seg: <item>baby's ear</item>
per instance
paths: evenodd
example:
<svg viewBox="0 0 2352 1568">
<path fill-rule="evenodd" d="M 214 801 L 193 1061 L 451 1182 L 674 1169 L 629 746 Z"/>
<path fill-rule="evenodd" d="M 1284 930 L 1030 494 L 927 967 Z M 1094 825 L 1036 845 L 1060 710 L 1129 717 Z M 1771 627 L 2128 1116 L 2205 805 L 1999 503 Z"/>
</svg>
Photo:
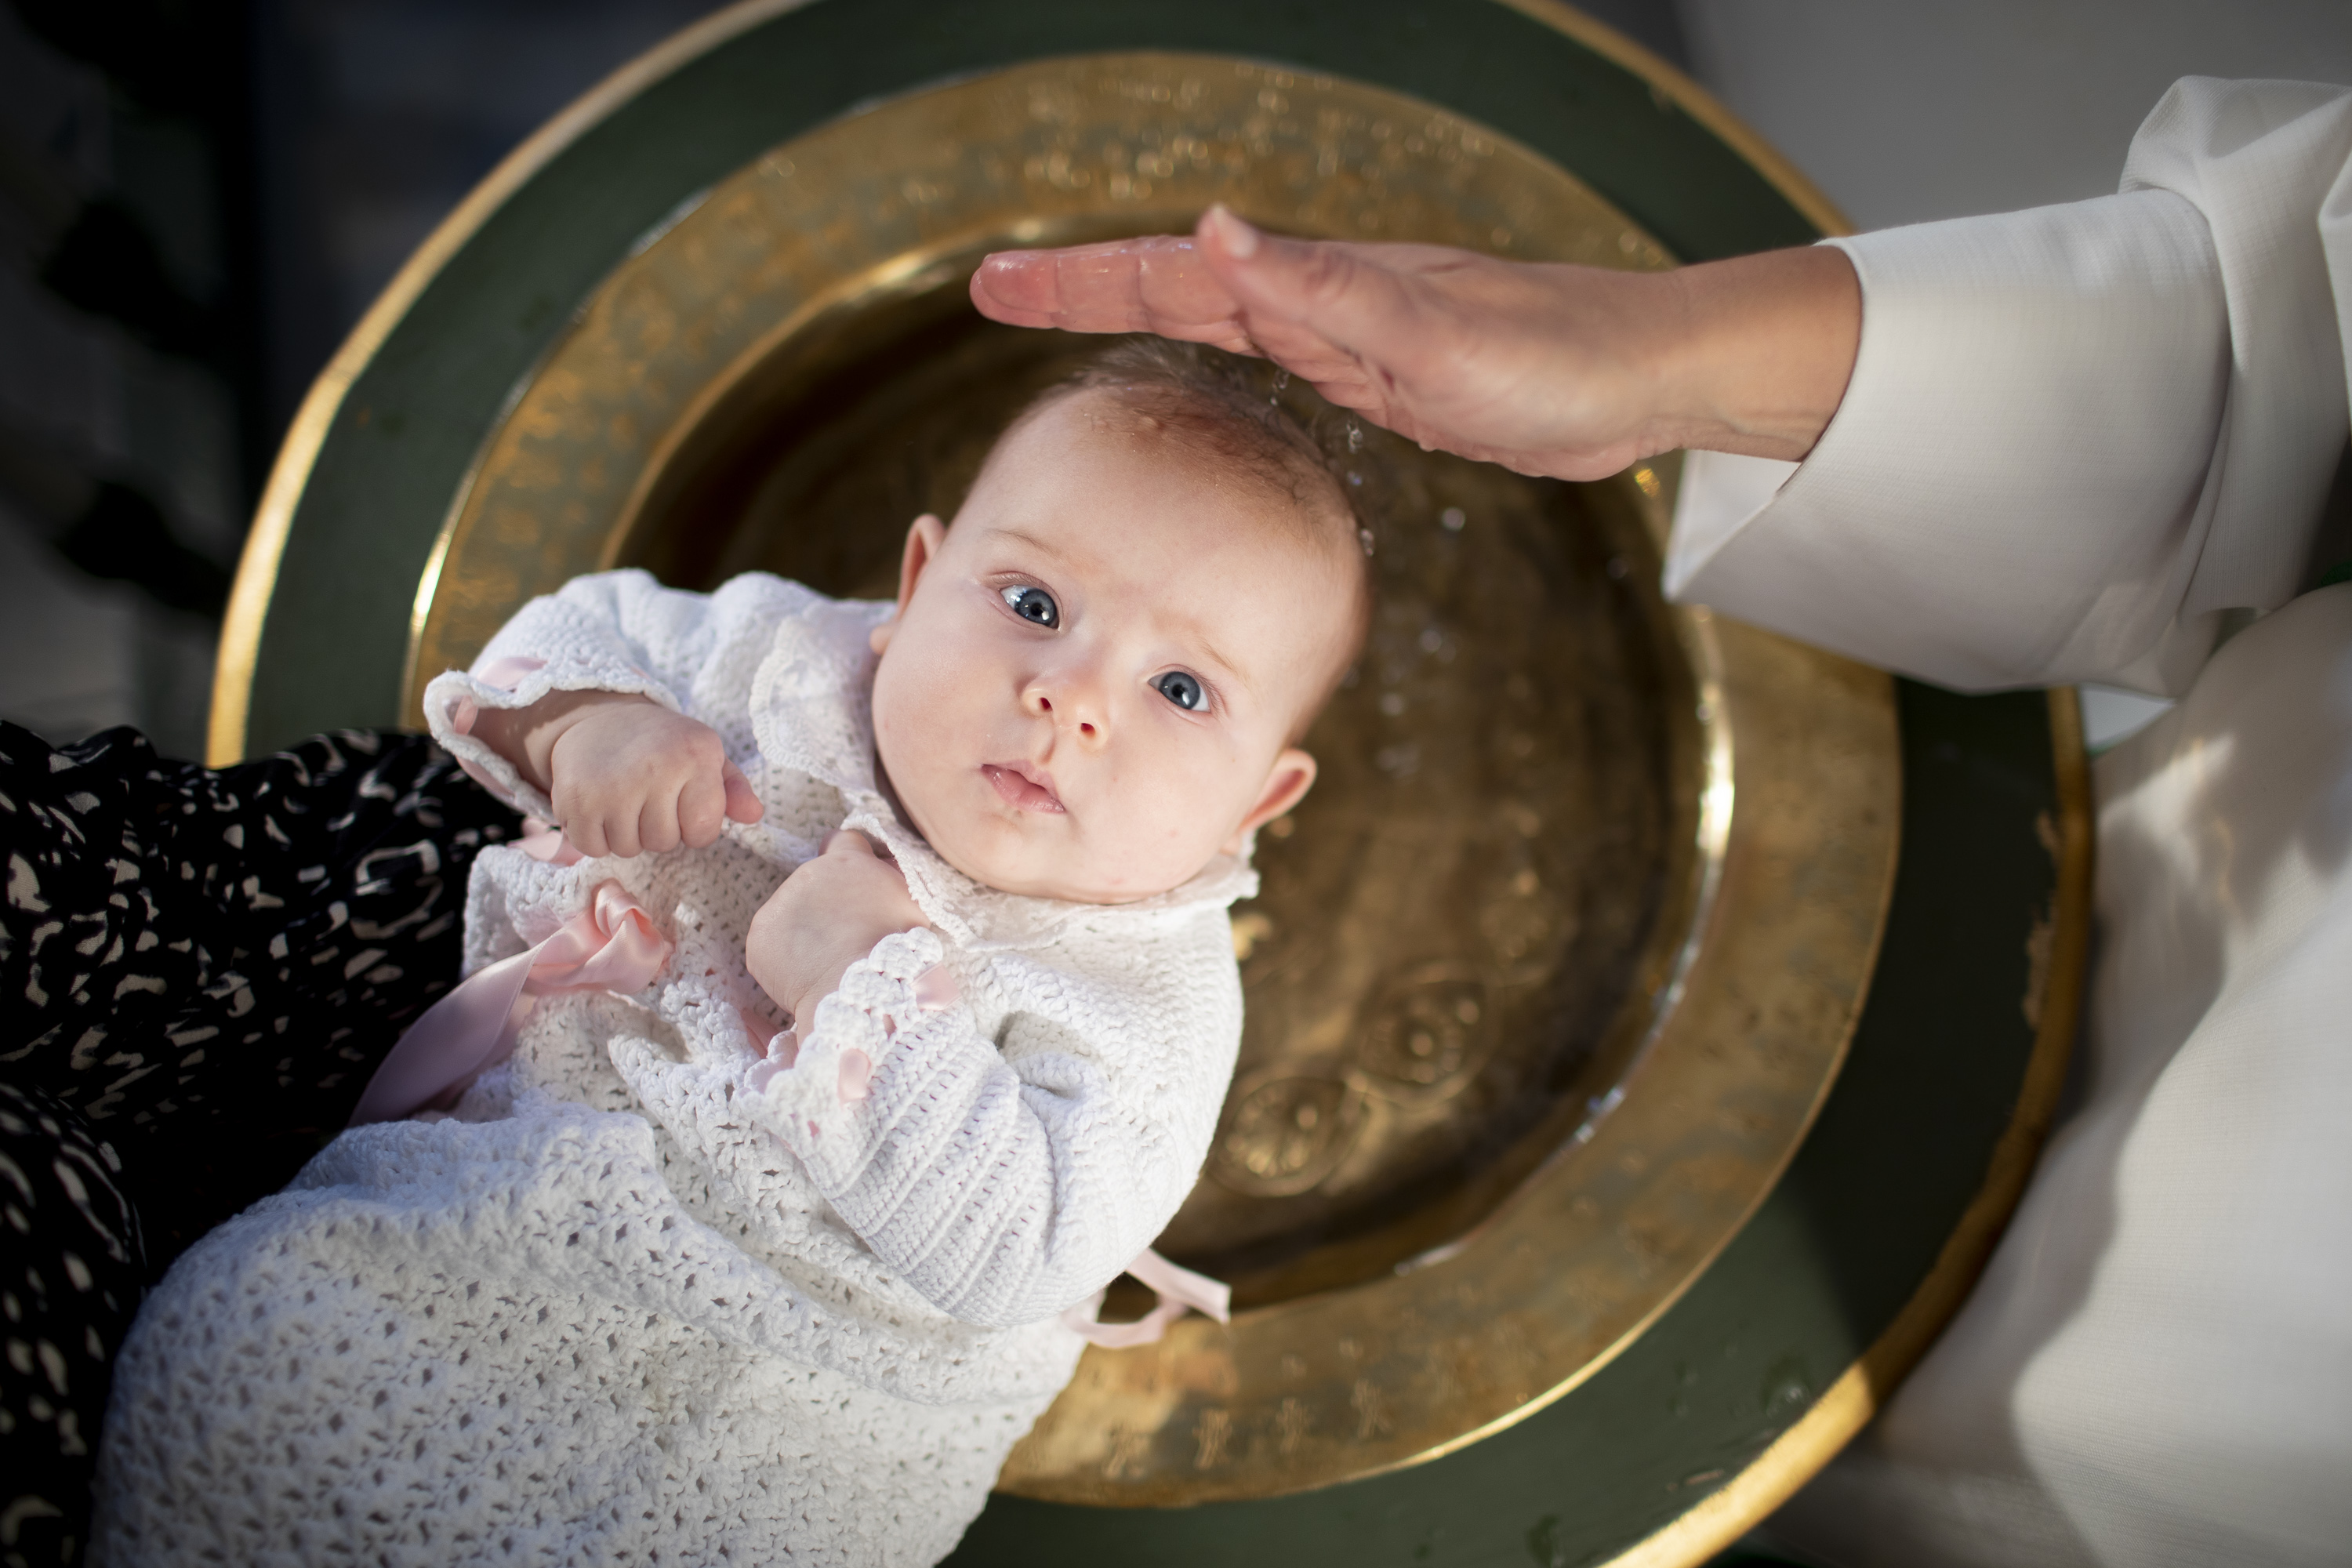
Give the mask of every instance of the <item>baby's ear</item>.
<svg viewBox="0 0 2352 1568">
<path fill-rule="evenodd" d="M 1225 854 L 1239 854 L 1244 838 L 1255 828 L 1294 808 L 1307 793 L 1317 775 L 1318 766 L 1312 755 L 1295 746 L 1280 752 L 1271 767 L 1262 795 L 1223 848 Z"/>
<path fill-rule="evenodd" d="M 926 513 L 917 518 L 908 530 L 902 555 L 901 574 L 897 604 L 898 616 L 905 615 L 920 575 L 943 547 L 947 526 L 936 514 Z"/>
<path fill-rule="evenodd" d="M 916 584 L 926 567 L 938 554 L 944 542 L 946 525 L 934 514 L 925 513 L 911 524 L 903 549 L 899 588 L 892 618 L 869 631 L 869 647 L 877 656 L 886 651 L 898 623 L 906 615 Z"/>
</svg>

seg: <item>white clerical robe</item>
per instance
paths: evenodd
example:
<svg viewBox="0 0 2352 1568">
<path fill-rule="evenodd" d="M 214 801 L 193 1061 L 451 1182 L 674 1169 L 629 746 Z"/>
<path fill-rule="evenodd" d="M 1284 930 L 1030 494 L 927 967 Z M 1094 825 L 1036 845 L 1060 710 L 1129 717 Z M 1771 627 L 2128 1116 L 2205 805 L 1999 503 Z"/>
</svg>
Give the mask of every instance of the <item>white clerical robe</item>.
<svg viewBox="0 0 2352 1568">
<path fill-rule="evenodd" d="M 2352 548 L 2321 528 L 2347 436 L 2347 342 L 2352 331 L 2352 91 L 2316 84 L 2183 79 L 2160 101 L 2134 142 L 2116 196 L 1844 238 L 1864 296 L 1861 349 L 1843 405 L 1801 467 L 1700 454 L 1691 459 L 1666 574 L 1671 594 L 1921 679 L 1969 690 L 2095 680 L 2181 699 L 2171 713 L 2098 760 L 2097 941 L 2081 1106 L 2059 1127 L 1982 1283 L 1877 1423 L 1772 1522 L 1773 1535 L 1847 1568 L 2352 1563 L 2352 583 L 2305 591 Z"/>
</svg>

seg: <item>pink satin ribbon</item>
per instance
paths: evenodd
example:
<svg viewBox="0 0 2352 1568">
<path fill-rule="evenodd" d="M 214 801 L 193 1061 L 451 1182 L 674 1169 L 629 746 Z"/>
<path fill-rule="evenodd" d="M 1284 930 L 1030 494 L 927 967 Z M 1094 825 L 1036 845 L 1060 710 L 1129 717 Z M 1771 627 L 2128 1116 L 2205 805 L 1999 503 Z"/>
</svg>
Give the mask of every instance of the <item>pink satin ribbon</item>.
<svg viewBox="0 0 2352 1568">
<path fill-rule="evenodd" d="M 1196 1310 L 1222 1323 L 1230 1321 L 1230 1289 L 1223 1282 L 1177 1266 L 1148 1248 L 1123 1270 L 1154 1290 L 1158 1304 L 1146 1317 L 1130 1323 L 1102 1323 L 1093 1320 L 1106 1295 L 1102 1291 L 1062 1315 L 1064 1323 L 1092 1343 L 1116 1350 L 1159 1342 L 1170 1323 Z"/>
<path fill-rule="evenodd" d="M 539 997 L 569 992 L 603 991 L 628 995 L 651 983 L 673 951 L 638 902 L 615 880 L 596 888 L 590 906 L 534 947 L 477 971 L 433 1005 L 404 1033 L 373 1077 L 350 1121 L 352 1126 L 405 1118 L 424 1109 L 445 1109 L 483 1071 L 506 1058 Z"/>
</svg>

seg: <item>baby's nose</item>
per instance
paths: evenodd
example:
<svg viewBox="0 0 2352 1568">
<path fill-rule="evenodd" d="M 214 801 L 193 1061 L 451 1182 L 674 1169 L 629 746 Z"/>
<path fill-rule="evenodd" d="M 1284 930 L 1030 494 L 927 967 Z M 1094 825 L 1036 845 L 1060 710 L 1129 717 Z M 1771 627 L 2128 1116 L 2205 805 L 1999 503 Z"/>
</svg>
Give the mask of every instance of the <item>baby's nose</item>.
<svg viewBox="0 0 2352 1568">
<path fill-rule="evenodd" d="M 1030 711 L 1053 721 L 1057 730 L 1073 733 L 1083 743 L 1099 742 L 1103 733 L 1101 704 L 1084 681 L 1040 679 L 1033 682 L 1025 695 Z"/>
</svg>

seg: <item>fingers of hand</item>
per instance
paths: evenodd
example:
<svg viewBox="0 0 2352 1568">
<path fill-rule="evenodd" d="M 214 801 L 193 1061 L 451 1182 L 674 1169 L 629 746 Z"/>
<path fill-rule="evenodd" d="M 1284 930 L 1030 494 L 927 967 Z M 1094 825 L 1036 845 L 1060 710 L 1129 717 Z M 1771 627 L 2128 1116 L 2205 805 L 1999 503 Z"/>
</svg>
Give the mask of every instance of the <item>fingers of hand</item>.
<svg viewBox="0 0 2352 1568">
<path fill-rule="evenodd" d="M 1060 305 L 1057 278 L 1051 251 L 1016 250 L 988 254 L 972 275 L 969 287 L 973 304 L 983 315 L 1015 325 L 1033 326 L 1050 325 Z"/>
<path fill-rule="evenodd" d="M 725 817 L 744 824 L 757 823 L 764 816 L 764 805 L 740 770 L 730 760 L 723 763 L 721 781 Z"/>
<path fill-rule="evenodd" d="M 870 841 L 862 833 L 847 829 L 835 829 L 825 839 L 821 853 L 824 857 L 845 856 L 865 856 L 872 858 L 875 853 Z"/>
<path fill-rule="evenodd" d="M 1303 241 L 1260 234 L 1249 255 L 1238 256 L 1222 244 L 1202 244 L 1202 263 L 1216 274 L 1230 294 L 1252 349 L 1314 385 L 1328 401 L 1385 425 L 1394 416 L 1394 378 L 1381 364 L 1414 348 L 1403 280 L 1387 264 L 1387 253 L 1400 247 Z"/>
<path fill-rule="evenodd" d="M 1195 239 L 1201 244 L 1236 259 L 1244 259 L 1255 252 L 1263 237 L 1255 227 L 1242 219 L 1222 202 L 1216 202 L 1204 211 L 1196 224 Z"/>
<path fill-rule="evenodd" d="M 688 780 L 677 796 L 675 822 L 678 841 L 693 847 L 703 847 L 718 839 L 728 816 L 728 792 L 723 772 L 698 772 Z"/>
<path fill-rule="evenodd" d="M 582 832 L 573 841 L 586 855 L 632 858 L 641 851 L 636 830 L 637 817 L 625 805 L 616 809 L 579 812 L 565 819 L 565 832 L 572 834 L 571 822 L 576 818 L 583 822 Z"/>
<path fill-rule="evenodd" d="M 1160 236 L 1054 250 L 998 253 L 986 258 L 971 281 L 971 299 L 983 314 L 1014 324 L 1093 332 L 1147 331 L 1247 352 L 1248 337 L 1235 318 L 1233 300 L 1215 275 L 1202 266 L 1191 237 Z"/>
<path fill-rule="evenodd" d="M 1376 353 L 1400 328 L 1401 279 L 1379 261 L 1377 249 L 1341 242 L 1300 240 L 1267 235 L 1246 258 L 1216 247 L 1205 248 L 1202 260 L 1230 296 L 1254 338 L 1264 345 L 1277 325 L 1289 327 L 1302 342 L 1320 342 L 1326 353 Z"/>
<path fill-rule="evenodd" d="M 607 780 L 586 768 L 559 766 L 551 795 L 556 824 L 575 847 L 587 857 L 626 856 L 635 854 L 636 800 L 614 790 Z"/>
<path fill-rule="evenodd" d="M 1628 275 L 1559 276 L 1589 270 L 1515 262 L 1439 247 L 1305 241 L 1262 232 L 1213 207 L 1190 238 L 1167 236 L 1056 250 L 1005 253 L 990 258 L 972 279 L 972 298 L 984 312 L 1019 324 L 1091 331 L 1145 330 L 1270 359 L 1315 385 L 1327 399 L 1421 442 L 1533 472 L 1582 475 L 1601 471 L 1622 437 L 1626 397 L 1582 392 L 1595 365 L 1605 373 L 1622 369 L 1608 300 L 1633 286 Z M 1565 374 L 1572 407 L 1556 408 Z"/>
<path fill-rule="evenodd" d="M 1139 327 L 1167 336 L 1228 346 L 1235 342 L 1247 345 L 1251 339 L 1233 293 L 1217 273 L 1211 269 L 1192 240 L 1171 240 L 1132 252 L 1135 295 L 1140 311 Z"/>
<path fill-rule="evenodd" d="M 751 821 L 759 815 L 758 801 L 728 760 L 718 734 L 699 722 L 650 704 L 635 704 L 595 714 L 564 733 L 552 754 L 553 802 L 559 821 L 575 846 L 587 855 L 622 857 L 674 849 L 682 843 L 700 847 L 716 840 L 725 820 L 740 804 Z"/>
<path fill-rule="evenodd" d="M 984 314 L 1016 325 L 1060 327 L 1075 331 L 1108 331 L 1135 330 L 1140 323 L 1134 259 L 1124 247 L 1149 242 L 1136 241 L 1046 250 L 995 253 L 984 258 L 970 283 L 973 303 Z"/>
<path fill-rule="evenodd" d="M 557 821 L 565 836 L 583 856 L 601 858 L 612 852 L 601 816 L 580 808 L 576 804 L 568 803 L 560 793 L 554 800 Z"/>
<path fill-rule="evenodd" d="M 664 795 L 658 793 L 646 799 L 640 806 L 636 836 L 641 853 L 664 853 L 677 847 L 681 840 L 680 795 Z"/>
<path fill-rule="evenodd" d="M 1382 374 L 1366 364 L 1357 337 L 1367 332 L 1376 341 L 1397 333 L 1381 327 L 1400 316 L 1399 279 L 1385 254 L 1394 250 L 1398 267 L 1414 262 L 1434 247 L 1374 247 L 1290 240 L 1252 230 L 1220 209 L 1211 209 L 1194 237 L 1158 237 L 1051 250 L 999 253 L 987 258 L 971 280 L 971 296 L 982 312 L 1010 323 L 1086 331 L 1144 331 L 1275 361 L 1316 386 L 1328 399 L 1382 422 L 1391 404 Z M 1252 237 L 1245 254 L 1235 247 L 1229 228 Z"/>
</svg>

